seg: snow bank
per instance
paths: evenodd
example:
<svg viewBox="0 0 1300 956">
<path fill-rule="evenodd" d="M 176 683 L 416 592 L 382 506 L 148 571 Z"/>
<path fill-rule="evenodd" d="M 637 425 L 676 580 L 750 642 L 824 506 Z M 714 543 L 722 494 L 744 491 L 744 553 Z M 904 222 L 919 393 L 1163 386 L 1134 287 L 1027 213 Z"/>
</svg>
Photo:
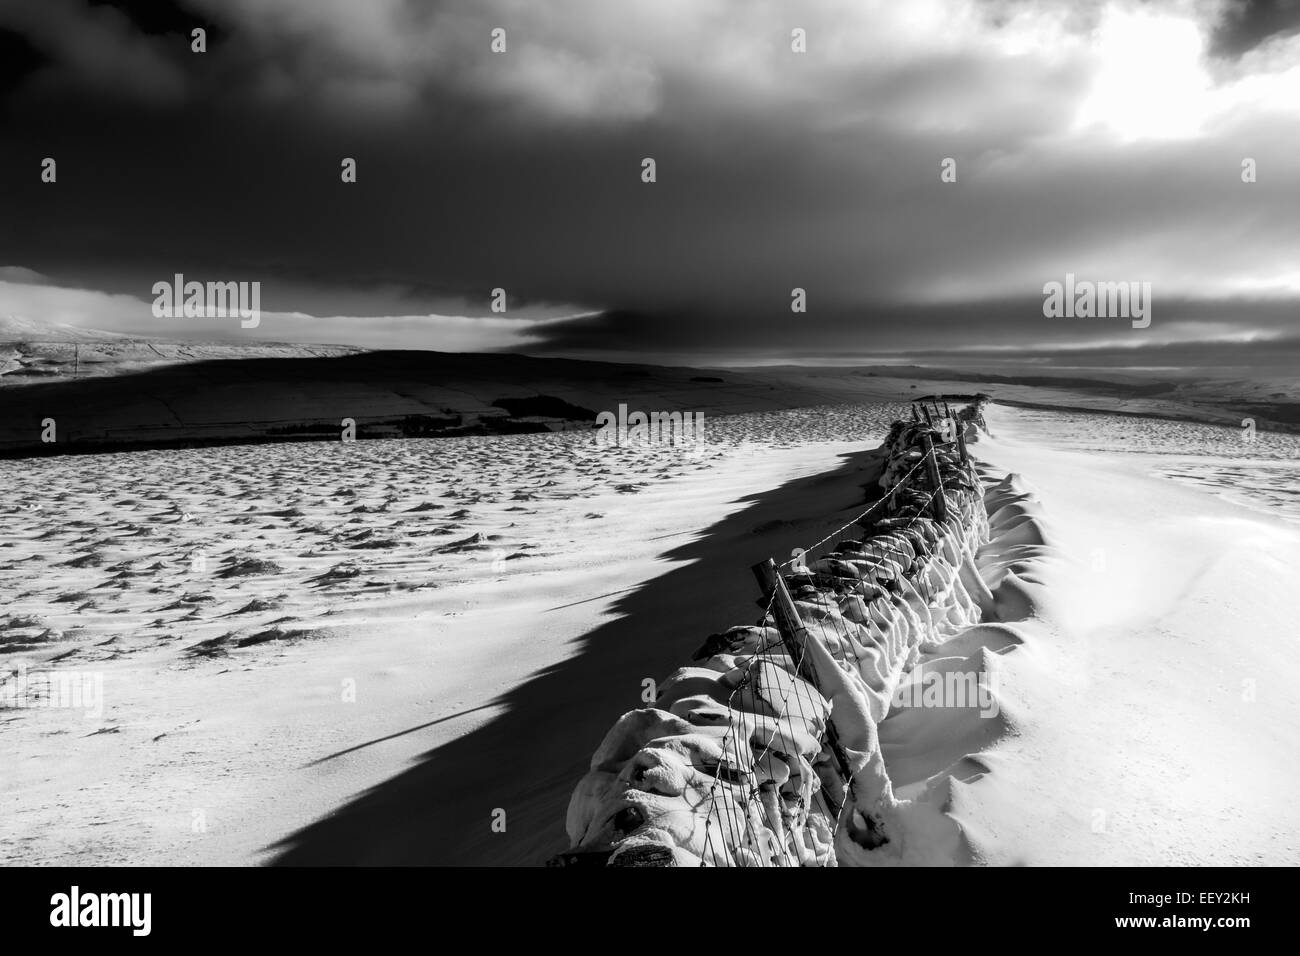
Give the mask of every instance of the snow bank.
<svg viewBox="0 0 1300 956">
<path fill-rule="evenodd" d="M 981 566 L 981 550 L 991 531 L 981 483 L 957 442 L 943 443 L 943 431 L 919 420 L 895 423 L 883 447 L 882 499 L 855 522 L 868 533 L 789 563 L 782 577 L 799 620 L 798 632 L 782 636 L 772 602 L 759 625 L 736 627 L 708 638 L 692 665 L 676 670 L 661 687 L 654 707 L 626 713 L 607 734 L 570 799 L 566 825 L 572 848 L 556 862 L 766 866 L 872 864 L 956 857 L 953 824 L 934 811 L 937 788 L 919 809 L 895 794 L 881 742 L 881 728 L 891 712 L 923 713 L 926 696 L 909 695 L 925 661 L 939 672 L 975 661 L 983 675 L 988 657 L 1019 642 L 1016 634 L 981 623 L 1000 610 L 1017 611 L 1017 586 L 1009 571 L 990 589 Z M 1008 528 L 1020 548 L 1034 536 L 1015 519 L 1016 493 L 1010 485 L 996 487 L 990 498 L 999 533 Z M 976 441 L 982 420 L 978 404 L 962 415 L 962 438 Z M 924 449 L 932 443 L 942 492 L 928 482 Z M 1006 725 L 995 722 L 985 732 L 999 733 Z"/>
</svg>

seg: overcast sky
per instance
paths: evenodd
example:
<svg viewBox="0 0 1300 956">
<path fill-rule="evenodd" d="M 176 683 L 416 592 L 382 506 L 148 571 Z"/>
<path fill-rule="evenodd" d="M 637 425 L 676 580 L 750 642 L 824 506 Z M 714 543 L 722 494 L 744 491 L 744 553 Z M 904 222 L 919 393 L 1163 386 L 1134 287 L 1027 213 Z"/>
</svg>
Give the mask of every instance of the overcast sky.
<svg viewBox="0 0 1300 956">
<path fill-rule="evenodd" d="M 542 354 L 710 362 L 1000 354 L 1063 362 L 1135 352 L 1134 365 L 1293 356 L 1300 295 L 1300 2 L 944 0 L 464 0 L 184 0 L 180 2 L 0 1 L 0 315 L 173 336 L 251 336 L 449 350 L 509 348 Z M 151 286 L 179 272 L 194 280 L 261 281 L 262 325 L 247 332 L 230 320 L 154 319 Z M 1154 298 L 1149 329 L 1120 320 L 1044 318 L 1042 286 L 1069 273 L 1088 280 L 1151 282 Z M 190 52 L 193 27 L 208 29 L 207 53 Z M 358 182 L 340 182 L 342 158 L 357 159 Z M 807 290 L 807 313 L 790 312 L 792 288 Z M 505 288 L 509 312 L 492 314 L 489 294 Z M 43 158 L 57 160 L 57 183 L 40 182 Z M 642 183 L 643 158 L 657 161 L 657 183 Z M 956 183 L 940 181 L 943 159 L 956 160 Z M 493 28 L 505 29 L 506 52 L 491 51 Z M 806 53 L 792 51 L 792 30 L 806 31 Z M 1241 181 L 1245 158 L 1255 160 L 1257 182 Z"/>
</svg>

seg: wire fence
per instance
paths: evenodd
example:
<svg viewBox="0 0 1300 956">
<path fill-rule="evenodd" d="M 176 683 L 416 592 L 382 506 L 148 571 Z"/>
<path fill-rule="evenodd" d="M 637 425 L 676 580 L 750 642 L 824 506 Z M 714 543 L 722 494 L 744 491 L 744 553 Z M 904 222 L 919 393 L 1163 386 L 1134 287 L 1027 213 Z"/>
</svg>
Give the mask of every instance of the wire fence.
<svg viewBox="0 0 1300 956">
<path fill-rule="evenodd" d="M 705 663 L 717 676 L 727 720 L 709 757 L 690 763 L 687 772 L 709 781 L 696 800 L 689 785 L 669 794 L 679 807 L 648 800 L 652 812 L 629 832 L 615 829 L 613 861 L 624 844 L 635 844 L 646 827 L 676 834 L 679 849 L 702 865 L 781 866 L 837 865 L 836 846 L 844 827 L 860 846 L 888 840 L 868 811 L 838 738 L 830 698 L 807 642 L 817 640 L 846 676 L 863 684 L 873 719 L 883 719 L 889 703 L 880 695 L 903 675 L 921 643 L 941 632 L 937 617 L 954 614 L 971 624 L 979 619 L 951 583 L 957 554 L 974 558 L 972 541 L 987 533 L 980 484 L 965 447 L 965 429 L 982 421 L 977 403 L 954 413 L 946 401 L 912 406 L 912 421 L 895 421 L 883 446 L 886 452 L 880 498 L 806 548 L 795 548 L 789 560 L 755 566 L 755 574 L 767 581 L 758 624 L 713 647 Z M 666 814 L 689 815 L 692 822 L 684 828 L 666 826 Z M 685 709 L 662 695 L 655 705 L 676 712 Z M 634 774 L 621 782 L 631 789 L 639 785 Z"/>
</svg>

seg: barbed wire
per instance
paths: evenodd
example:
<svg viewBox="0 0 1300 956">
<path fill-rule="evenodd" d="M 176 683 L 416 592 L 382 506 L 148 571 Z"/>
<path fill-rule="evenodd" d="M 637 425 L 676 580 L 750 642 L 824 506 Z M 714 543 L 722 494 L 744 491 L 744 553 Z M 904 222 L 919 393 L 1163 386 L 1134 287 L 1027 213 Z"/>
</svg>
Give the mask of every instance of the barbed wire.
<svg viewBox="0 0 1300 956">
<path fill-rule="evenodd" d="M 894 485 L 885 495 L 873 503 L 862 513 L 819 541 L 807 548 L 801 550 L 801 554 L 781 563 L 777 567 L 784 567 L 791 566 L 804 555 L 814 550 L 858 523 L 879 508 L 887 504 L 894 490 L 909 480 L 915 472 L 925 464 L 926 456 L 923 454 L 921 459 L 901 478 Z"/>
<path fill-rule="evenodd" d="M 728 782 L 728 787 L 745 787 L 742 825 L 736 819 L 734 794 L 725 807 L 726 823 L 719 819 L 719 827 L 724 827 L 731 846 L 724 846 L 727 858 L 736 863 L 735 852 L 745 843 L 751 841 L 755 814 L 761 819 L 772 811 L 760 798 L 762 784 L 758 782 L 758 770 L 770 757 L 774 743 L 781 734 L 783 720 L 791 740 L 797 739 L 793 722 L 791 700 L 792 696 L 805 725 L 810 724 L 803 710 L 800 685 L 809 684 L 826 705 L 826 699 L 814 672 L 807 681 L 801 676 L 807 653 L 806 640 L 822 639 L 801 623 L 802 636 L 796 660 L 784 638 L 774 641 L 764 638 L 746 663 L 744 673 L 727 698 L 728 725 L 721 742 L 722 760 L 726 760 L 729 745 L 740 758 L 737 724 L 747 725 L 747 718 L 733 706 L 739 693 L 755 679 L 765 665 L 780 666 L 770 652 L 780 645 L 793 670 L 789 685 L 780 703 L 774 723 L 761 750 L 755 754 L 751 749 L 749 769 L 743 771 L 747 780 L 744 784 Z M 903 476 L 893 483 L 888 492 L 852 519 L 808 548 L 798 550 L 792 558 L 776 566 L 780 575 L 780 569 L 794 567 L 809 554 L 882 508 L 896 501 L 896 495 L 930 459 L 933 452 L 922 451 L 921 457 Z M 845 766 L 843 772 L 844 801 L 828 829 L 830 836 L 830 856 L 827 866 L 834 863 L 834 842 L 844 819 L 857 809 L 852 772 Z M 718 789 L 723 783 L 720 766 L 709 789 L 705 819 L 705 837 L 701 867 L 718 855 L 713 842 L 713 818 L 717 805 Z M 906 506 L 912 513 L 904 526 L 896 530 L 906 532 L 922 519 L 932 502 L 941 494 L 948 500 L 941 471 L 937 483 L 922 502 Z M 787 858 L 791 852 L 798 861 L 805 858 L 796 842 L 798 837 L 787 828 L 789 823 L 782 796 L 777 791 L 778 813 L 784 826 L 784 839 L 779 848 L 780 858 Z M 829 614 L 816 622 L 818 630 L 824 634 L 827 620 L 832 620 L 831 629 L 846 642 L 860 670 L 862 662 L 856 651 L 852 635 L 841 616 L 837 622 Z M 766 631 L 781 586 L 778 582 L 769 595 L 759 625 Z M 902 580 L 922 602 L 929 606 L 932 597 L 921 593 L 908 574 L 899 574 Z M 756 854 L 762 866 L 767 863 L 767 841 L 759 838 Z M 978 489 L 978 477 L 969 458 L 964 470 Z M 825 736 L 832 726 L 828 713 L 822 733 L 822 748 L 830 745 Z M 813 795 L 821 792 L 828 817 L 833 805 L 820 785 Z M 799 809 L 811 813 L 811 803 L 805 804 L 802 792 L 799 797 Z M 842 610 L 833 593 L 828 600 L 836 605 L 834 613 L 838 616 Z M 816 777 L 817 772 L 800 753 L 799 758 Z M 843 589 L 848 594 L 859 593 L 858 585 Z M 960 489 L 961 496 L 974 496 L 973 489 Z M 746 732 L 746 744 L 752 748 L 752 740 Z M 813 587 L 820 593 L 826 594 L 829 589 Z M 775 862 L 779 857 L 773 851 L 770 862 Z M 755 715 L 755 731 L 759 726 L 759 715 Z"/>
</svg>

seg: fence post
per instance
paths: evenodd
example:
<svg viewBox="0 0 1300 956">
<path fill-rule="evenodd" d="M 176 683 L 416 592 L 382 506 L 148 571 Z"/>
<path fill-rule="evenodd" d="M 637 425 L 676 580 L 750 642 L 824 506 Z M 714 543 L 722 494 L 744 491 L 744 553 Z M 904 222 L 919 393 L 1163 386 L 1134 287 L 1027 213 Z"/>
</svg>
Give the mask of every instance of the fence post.
<svg viewBox="0 0 1300 956">
<path fill-rule="evenodd" d="M 927 434 L 923 436 L 927 470 L 931 486 L 934 492 L 933 500 L 935 517 L 941 522 L 945 521 L 947 517 L 946 501 L 943 494 L 936 455 L 931 436 Z"/>
<path fill-rule="evenodd" d="M 969 463 L 969 456 L 964 435 L 964 424 L 958 419 L 954 418 L 953 420 L 957 430 L 957 438 L 961 459 L 963 463 Z"/>
<path fill-rule="evenodd" d="M 803 655 L 803 642 L 810 639 L 796 606 L 774 561 L 770 558 L 751 567 L 765 597 L 773 596 L 771 603 L 777 628 L 785 648 L 801 677 L 821 693 L 820 685 L 813 670 Z M 851 772 L 833 724 L 828 717 L 826 728 L 826 742 L 830 749 L 847 792 L 852 784 Z M 840 809 L 829 795 L 823 792 L 823 798 L 837 817 Z"/>
</svg>

